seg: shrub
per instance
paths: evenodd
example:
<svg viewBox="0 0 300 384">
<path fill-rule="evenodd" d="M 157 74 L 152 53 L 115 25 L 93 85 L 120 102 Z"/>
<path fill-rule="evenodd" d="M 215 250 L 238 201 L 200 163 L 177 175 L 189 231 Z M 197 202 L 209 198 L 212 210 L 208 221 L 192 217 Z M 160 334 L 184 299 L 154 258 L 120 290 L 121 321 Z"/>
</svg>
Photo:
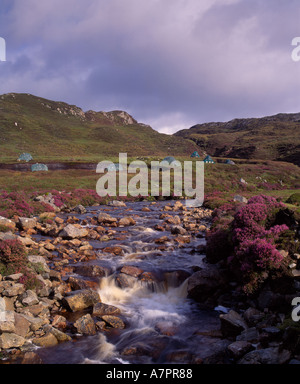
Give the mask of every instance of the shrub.
<svg viewBox="0 0 300 384">
<path fill-rule="evenodd" d="M 291 195 L 286 201 L 286 203 L 295 205 L 300 206 L 300 193 L 295 193 Z"/>
<path fill-rule="evenodd" d="M 0 263 L 2 263 L 10 273 L 18 273 L 24 271 L 28 262 L 26 250 L 23 244 L 18 240 L 2 240 L 0 243 Z"/>
</svg>

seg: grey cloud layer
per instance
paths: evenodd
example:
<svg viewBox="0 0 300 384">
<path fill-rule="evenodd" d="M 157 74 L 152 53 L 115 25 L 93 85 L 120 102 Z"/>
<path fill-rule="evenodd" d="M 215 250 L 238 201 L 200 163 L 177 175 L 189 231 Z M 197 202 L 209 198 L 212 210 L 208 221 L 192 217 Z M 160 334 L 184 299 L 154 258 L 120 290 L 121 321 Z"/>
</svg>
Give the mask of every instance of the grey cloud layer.
<svg viewBox="0 0 300 384">
<path fill-rule="evenodd" d="M 300 6 L 298 1 L 268 0 L 157 0 L 142 1 L 138 0 L 54 0 L 49 2 L 34 0 L 1 0 L 0 11 L 0 35 L 7 40 L 7 63 L 0 63 L 0 93 L 13 92 L 26 92 L 75 104 L 85 109 L 105 110 L 124 109 L 131 113 L 140 121 L 149 123 L 156 129 L 170 132 L 199 122 L 231 119 L 235 117 L 259 116 L 281 112 L 300 111 L 299 98 L 300 64 L 291 60 L 291 39 L 300 35 Z"/>
</svg>

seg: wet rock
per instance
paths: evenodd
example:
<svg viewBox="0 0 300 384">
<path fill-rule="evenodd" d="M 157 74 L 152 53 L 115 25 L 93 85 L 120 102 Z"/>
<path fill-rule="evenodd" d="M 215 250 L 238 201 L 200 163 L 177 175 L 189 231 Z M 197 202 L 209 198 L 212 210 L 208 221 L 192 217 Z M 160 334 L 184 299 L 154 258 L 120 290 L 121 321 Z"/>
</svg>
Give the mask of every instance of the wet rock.
<svg viewBox="0 0 300 384">
<path fill-rule="evenodd" d="M 246 354 L 242 359 L 238 361 L 238 364 L 283 364 L 287 363 L 290 359 L 291 355 L 289 351 L 285 350 L 280 351 L 278 347 L 269 347 L 271 348 L 262 349 L 253 351 Z"/>
<path fill-rule="evenodd" d="M 80 238 L 84 237 L 88 235 L 88 230 L 84 228 L 78 227 L 72 224 L 68 224 L 59 234 L 60 237 L 68 239 Z"/>
<path fill-rule="evenodd" d="M 86 212 L 86 210 L 84 206 L 80 204 L 78 205 L 73 209 L 76 213 L 81 214 L 87 213 Z"/>
<path fill-rule="evenodd" d="M 243 314 L 243 316 L 249 326 L 251 326 L 255 325 L 264 318 L 265 314 L 255 308 L 249 307 Z"/>
<path fill-rule="evenodd" d="M 37 338 L 35 338 L 32 340 L 33 344 L 34 344 L 40 347 L 50 347 L 54 346 L 58 344 L 58 340 L 57 339 L 53 334 L 49 332 L 49 333 L 41 337 Z"/>
<path fill-rule="evenodd" d="M 182 226 L 176 225 L 174 226 L 172 226 L 171 229 L 171 233 L 175 235 L 179 234 L 180 235 L 185 235 L 187 233 L 186 228 L 185 230 Z"/>
<path fill-rule="evenodd" d="M 133 287 L 136 282 L 137 282 L 137 278 L 136 278 L 133 276 L 128 275 L 123 273 L 121 273 L 117 275 L 115 279 L 119 287 L 123 289 L 131 287 Z"/>
<path fill-rule="evenodd" d="M 74 323 L 74 327 L 75 327 L 78 333 L 86 335 L 95 335 L 96 333 L 96 327 L 94 321 L 91 316 L 92 315 L 88 314 L 81 317 Z"/>
<path fill-rule="evenodd" d="M 43 364 L 43 362 L 40 356 L 36 353 L 31 351 L 32 352 L 27 352 L 25 353 L 21 362 L 21 364 L 30 365 Z"/>
<path fill-rule="evenodd" d="M 75 291 L 64 297 L 63 302 L 64 305 L 73 312 L 79 311 L 90 307 L 101 301 L 99 294 L 97 292 L 90 289 L 87 289 L 83 290 Z"/>
<path fill-rule="evenodd" d="M 77 267 L 75 267 L 75 272 L 80 275 L 90 277 L 103 277 L 109 274 L 110 273 L 110 269 L 105 267 L 103 267 L 97 264 L 90 264 L 86 265 L 82 265 Z"/>
<path fill-rule="evenodd" d="M 235 359 L 239 359 L 240 358 L 244 355 L 252 350 L 253 348 L 252 344 L 246 341 L 237 341 L 235 342 L 234 342 L 228 346 L 228 349 L 231 354 Z"/>
<path fill-rule="evenodd" d="M 126 205 L 123 201 L 113 200 L 114 201 L 110 201 L 108 204 L 109 206 L 118 207 L 126 207 Z"/>
<path fill-rule="evenodd" d="M 102 316 L 102 319 L 111 327 L 119 329 L 124 329 L 125 327 L 125 323 L 118 317 L 110 315 L 106 315 Z"/>
<path fill-rule="evenodd" d="M 119 226 L 131 226 L 136 224 L 135 220 L 131 217 L 130 216 L 126 216 L 126 217 L 121 218 L 118 223 Z"/>
<path fill-rule="evenodd" d="M 227 281 L 224 273 L 215 266 L 210 267 L 196 272 L 189 278 L 188 283 L 187 292 L 188 290 L 188 296 L 198 302 L 204 302 L 209 299 L 213 299 L 214 295 L 218 292 L 223 290 L 226 286 Z"/>
<path fill-rule="evenodd" d="M 65 317 L 61 315 L 56 315 L 53 320 L 52 323 L 52 327 L 59 329 L 63 329 L 62 330 L 66 329 L 67 325 L 67 321 Z"/>
<path fill-rule="evenodd" d="M 113 246 L 111 247 L 107 247 L 103 249 L 103 252 L 109 253 L 113 254 L 117 256 L 119 255 L 123 255 L 123 249 L 119 246 Z"/>
<path fill-rule="evenodd" d="M 129 275 L 129 276 L 138 277 L 144 272 L 143 270 L 137 267 L 133 266 L 123 266 L 120 271 L 122 273 Z"/>
<path fill-rule="evenodd" d="M 104 224 L 102 225 L 109 224 L 113 224 L 117 222 L 117 219 L 113 217 L 106 213 L 100 212 L 97 219 L 99 224 Z"/>
<path fill-rule="evenodd" d="M 242 317 L 242 316 L 233 310 L 230 310 L 229 313 L 220 315 L 221 325 L 221 330 L 224 337 L 235 337 L 239 335 L 242 331 L 248 328 L 246 323 Z"/>
<path fill-rule="evenodd" d="M 241 334 L 237 336 L 236 340 L 239 341 L 257 342 L 260 336 L 258 330 L 254 327 L 246 329 L 240 333 Z"/>
<path fill-rule="evenodd" d="M 193 355 L 194 355 L 192 363 L 213 364 L 223 364 L 227 362 L 227 358 L 228 352 L 227 348 L 230 343 L 229 341 L 216 338 L 204 337 L 197 337 L 196 342 L 195 349 Z"/>
<path fill-rule="evenodd" d="M 93 315 L 96 316 L 101 316 L 99 317 L 106 315 L 115 315 L 120 313 L 121 311 L 120 309 L 112 305 L 110 305 L 102 303 L 97 303 L 93 308 Z"/>
<path fill-rule="evenodd" d="M 22 347 L 25 344 L 26 340 L 26 339 L 21 336 L 17 335 L 13 333 L 4 333 L 0 335 L 0 349 L 6 349 Z"/>
</svg>

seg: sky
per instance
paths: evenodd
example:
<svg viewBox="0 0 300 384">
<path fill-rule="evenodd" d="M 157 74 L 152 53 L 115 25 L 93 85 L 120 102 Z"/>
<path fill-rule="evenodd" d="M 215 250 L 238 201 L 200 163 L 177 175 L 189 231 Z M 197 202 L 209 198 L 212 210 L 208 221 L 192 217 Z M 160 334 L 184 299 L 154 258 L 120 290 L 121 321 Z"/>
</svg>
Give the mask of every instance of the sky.
<svg viewBox="0 0 300 384">
<path fill-rule="evenodd" d="M 300 61 L 292 60 L 292 40 L 300 35 L 300 0 L 83 0 L 0 0 L 0 36 L 6 41 L 6 61 L 0 61 L 0 94 L 15 92 L 27 93 L 57 101 L 63 101 L 86 110 L 104 111 L 125 110 L 141 123 L 149 124 L 158 131 L 170 134 L 197 124 L 214 121 L 226 121 L 236 118 L 259 117 L 282 113 L 300 112 Z"/>
</svg>

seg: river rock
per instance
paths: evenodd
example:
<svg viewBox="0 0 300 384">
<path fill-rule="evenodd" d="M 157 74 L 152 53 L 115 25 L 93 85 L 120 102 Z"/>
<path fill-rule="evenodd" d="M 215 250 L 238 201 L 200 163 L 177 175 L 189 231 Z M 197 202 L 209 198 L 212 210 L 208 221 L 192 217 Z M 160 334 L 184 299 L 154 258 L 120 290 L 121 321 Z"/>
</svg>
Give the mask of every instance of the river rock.
<svg viewBox="0 0 300 384">
<path fill-rule="evenodd" d="M 60 237 L 67 239 L 81 238 L 87 236 L 88 234 L 88 230 L 84 228 L 78 227 L 72 224 L 68 224 L 59 234 Z"/>
<path fill-rule="evenodd" d="M 18 217 L 20 218 L 19 219 L 18 223 L 19 227 L 23 230 L 34 229 L 36 227 L 37 223 L 37 219 L 33 218 Z"/>
<path fill-rule="evenodd" d="M 74 323 L 74 327 L 76 328 L 78 333 L 86 335 L 95 335 L 96 333 L 96 327 L 94 321 L 91 316 L 92 315 L 88 314 L 81 317 Z"/>
<path fill-rule="evenodd" d="M 118 223 L 119 226 L 129 226 L 134 225 L 136 224 L 135 220 L 131 217 L 130 216 L 126 216 L 122 218 L 121 218 Z"/>
<path fill-rule="evenodd" d="M 171 233 L 175 235 L 179 234 L 180 235 L 185 235 L 187 233 L 186 228 L 185 230 L 182 226 L 176 225 L 174 226 L 172 226 L 171 229 Z"/>
<path fill-rule="evenodd" d="M 228 346 L 228 349 L 231 354 L 235 359 L 239 359 L 244 355 L 252 350 L 253 348 L 252 344 L 246 341 L 236 341 L 234 342 Z"/>
<path fill-rule="evenodd" d="M 133 266 L 126 266 L 126 265 L 122 267 L 120 271 L 122 273 L 129 275 L 129 276 L 138 277 L 144 272 L 143 270 L 137 267 Z"/>
<path fill-rule="evenodd" d="M 283 364 L 287 363 L 290 359 L 291 358 L 291 354 L 289 351 L 285 350 L 280 351 L 278 347 L 271 347 L 265 349 L 255 350 L 246 354 L 242 359 L 238 361 L 238 364 Z"/>
<path fill-rule="evenodd" d="M 213 299 L 213 297 L 218 291 L 223 290 L 226 286 L 227 280 L 223 272 L 215 266 L 211 266 L 210 268 L 206 268 L 202 270 L 196 272 L 189 278 L 188 283 L 187 292 L 188 290 L 188 296 L 198 302 L 204 302 L 209 299 Z"/>
<path fill-rule="evenodd" d="M 22 359 L 21 364 L 30 365 L 43 364 L 43 362 L 39 355 L 36 353 L 32 351 L 25 353 Z"/>
<path fill-rule="evenodd" d="M 26 340 L 26 339 L 21 336 L 18 335 L 13 333 L 4 333 L 0 335 L 0 348 L 4 349 L 17 348 L 21 347 L 25 344 Z"/>
<path fill-rule="evenodd" d="M 241 333 L 244 330 L 248 328 L 246 323 L 242 316 L 233 310 L 231 310 L 226 314 L 222 314 L 220 315 L 221 325 L 221 330 L 224 337 L 235 337 Z"/>
<path fill-rule="evenodd" d="M 31 306 L 39 303 L 39 300 L 35 292 L 31 290 L 27 290 L 19 297 L 19 301 L 25 306 Z"/>
<path fill-rule="evenodd" d="M 57 338 L 50 332 L 45 335 L 41 337 L 37 338 L 35 338 L 32 340 L 33 344 L 34 344 L 40 347 L 50 347 L 54 346 L 58 344 L 58 342 Z"/>
<path fill-rule="evenodd" d="M 89 264 L 87 265 L 82 265 L 75 267 L 75 272 L 80 275 L 90 277 L 103 277 L 109 274 L 110 273 L 110 269 L 109 268 L 103 267 L 97 264 Z"/>
<path fill-rule="evenodd" d="M 117 222 L 117 219 L 113 217 L 106 213 L 102 212 L 100 213 L 99 214 L 97 220 L 98 218 L 98 223 L 101 224 L 112 224 Z"/>
<path fill-rule="evenodd" d="M 102 303 L 97 303 L 93 308 L 93 315 L 96 316 L 101 316 L 99 317 L 106 315 L 115 315 L 120 313 L 121 311 L 120 309 L 112 305 L 110 305 Z"/>
<path fill-rule="evenodd" d="M 101 301 L 99 294 L 97 292 L 90 289 L 84 289 L 86 290 L 81 290 L 72 292 L 72 293 L 67 296 L 64 297 L 63 302 L 64 305 L 73 312 L 79 311 L 90 307 Z"/>
<path fill-rule="evenodd" d="M 2 314 L 0 317 L 0 332 L 16 333 L 15 332 L 15 321 L 14 312 L 12 311 L 5 311 L 4 313 L 4 317 Z"/>
<path fill-rule="evenodd" d="M 125 327 L 125 323 L 119 318 L 115 316 L 109 315 L 106 315 L 102 316 L 102 318 L 108 325 L 114 328 L 120 329 L 124 329 Z"/>
<path fill-rule="evenodd" d="M 137 278 L 133 276 L 128 275 L 123 273 L 121 273 L 116 276 L 115 280 L 119 287 L 123 289 L 133 287 L 136 282 L 137 282 Z"/>
<path fill-rule="evenodd" d="M 126 207 L 126 206 L 125 202 L 116 200 L 112 200 L 114 201 L 110 201 L 108 204 L 109 206 L 118 207 Z"/>
</svg>

